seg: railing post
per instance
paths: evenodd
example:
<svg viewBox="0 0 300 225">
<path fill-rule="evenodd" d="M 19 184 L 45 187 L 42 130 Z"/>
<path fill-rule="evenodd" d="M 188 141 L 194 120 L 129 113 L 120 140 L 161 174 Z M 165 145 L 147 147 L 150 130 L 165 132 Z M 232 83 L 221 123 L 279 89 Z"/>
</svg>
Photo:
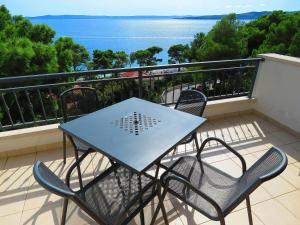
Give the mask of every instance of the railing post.
<svg viewBox="0 0 300 225">
<path fill-rule="evenodd" d="M 139 90 L 139 98 L 142 98 L 143 96 L 143 77 L 142 79 L 143 72 L 141 70 L 138 72 L 138 76 Z"/>
<path fill-rule="evenodd" d="M 261 61 L 256 61 L 255 64 L 255 69 L 253 71 L 251 82 L 252 82 L 251 85 L 251 87 L 249 91 L 248 98 L 250 99 L 252 98 L 252 94 L 254 87 L 257 75 L 260 62 Z"/>
</svg>

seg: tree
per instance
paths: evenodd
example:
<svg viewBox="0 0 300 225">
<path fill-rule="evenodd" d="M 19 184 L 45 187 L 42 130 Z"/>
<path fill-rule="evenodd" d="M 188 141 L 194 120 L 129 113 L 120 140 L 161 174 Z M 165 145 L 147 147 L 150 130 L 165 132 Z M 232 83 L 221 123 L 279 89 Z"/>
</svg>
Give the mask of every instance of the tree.
<svg viewBox="0 0 300 225">
<path fill-rule="evenodd" d="M 187 61 L 188 57 L 189 46 L 188 45 L 176 44 L 178 45 L 174 45 L 169 48 L 168 53 L 169 59 L 169 63 L 173 64 L 174 63 L 183 63 Z"/>
<path fill-rule="evenodd" d="M 300 31 L 298 31 L 293 37 L 290 44 L 289 49 L 289 53 L 293 56 L 300 57 Z"/>
<path fill-rule="evenodd" d="M 68 37 L 61 37 L 55 41 L 54 45 L 57 53 L 57 57 L 59 69 L 59 71 L 64 72 L 82 70 L 80 69 L 85 69 L 87 63 L 89 59 L 89 54 L 86 49 L 82 46 L 73 42 L 73 39 Z"/>
<path fill-rule="evenodd" d="M 139 50 L 130 54 L 130 60 L 131 64 L 135 62 L 137 62 L 138 65 L 142 66 L 146 66 L 157 65 L 157 63 L 162 61 L 162 59 L 156 57 L 155 55 L 160 53 L 163 49 L 159 47 L 155 46 L 143 50 Z"/>
<path fill-rule="evenodd" d="M 91 67 L 94 69 L 103 69 L 118 68 L 122 68 L 124 67 L 129 63 L 128 56 L 124 51 L 114 52 L 111 50 L 107 50 L 103 51 L 99 50 L 94 50 L 93 53 L 93 60 L 90 66 Z"/>
<path fill-rule="evenodd" d="M 262 16 L 257 19 L 246 24 L 242 28 L 242 37 L 245 41 L 248 52 L 248 55 L 255 56 L 261 53 L 268 53 L 268 52 L 297 56 L 298 55 L 297 51 L 297 44 L 294 43 L 297 41 L 297 34 L 300 29 L 300 13 L 288 13 L 281 11 L 275 11 L 271 14 Z"/>
<path fill-rule="evenodd" d="M 194 37 L 194 39 L 191 43 L 190 52 L 189 50 L 188 57 L 190 62 L 193 61 L 199 61 L 198 57 L 200 54 L 201 49 L 204 44 L 205 38 L 205 34 L 203 32 L 199 32 L 201 33 L 197 33 Z"/>
<path fill-rule="evenodd" d="M 30 39 L 33 41 L 37 42 L 41 42 L 45 44 L 50 44 L 52 41 L 55 35 L 55 31 L 53 30 L 48 26 L 44 24 L 35 24 L 37 25 L 33 25 L 30 30 Z"/>
</svg>

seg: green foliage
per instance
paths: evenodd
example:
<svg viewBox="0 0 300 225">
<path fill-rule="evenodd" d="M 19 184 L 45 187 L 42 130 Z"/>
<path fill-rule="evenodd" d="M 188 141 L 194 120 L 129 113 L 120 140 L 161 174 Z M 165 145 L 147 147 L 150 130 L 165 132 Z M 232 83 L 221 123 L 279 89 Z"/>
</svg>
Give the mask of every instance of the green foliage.
<svg viewBox="0 0 300 225">
<path fill-rule="evenodd" d="M 200 33 L 195 39 L 197 40 L 192 43 L 191 49 L 192 55 L 194 60 L 200 61 L 209 60 L 214 60 L 227 59 L 238 58 L 242 56 L 244 51 L 243 45 L 241 40 L 240 29 L 242 25 L 240 21 L 237 20 L 235 14 L 231 14 L 226 16 L 216 23 L 216 24 L 212 29 L 206 36 Z"/>
<path fill-rule="evenodd" d="M 178 44 L 170 47 L 168 51 L 169 59 L 169 63 L 173 64 L 174 63 L 182 63 L 186 62 L 188 57 L 189 51 L 189 46 L 187 45 Z"/>
<path fill-rule="evenodd" d="M 56 40 L 54 44 L 56 49 L 59 68 L 59 71 L 67 72 L 72 70 L 75 71 L 80 70 L 85 67 L 89 59 L 89 54 L 86 49 L 82 46 L 73 42 L 73 39 L 68 37 L 60 37 L 60 38 Z"/>
<path fill-rule="evenodd" d="M 53 30 L 48 26 L 44 24 L 39 24 L 32 26 L 32 27 L 30 31 L 30 39 L 33 41 L 37 42 L 41 42 L 45 44 L 47 44 L 51 43 L 55 35 L 55 31 Z"/>
<path fill-rule="evenodd" d="M 0 8 L 0 76 L 8 76 L 32 74 L 48 73 L 70 71 L 84 69 L 89 59 L 89 55 L 85 48 L 82 46 L 73 42 L 72 38 L 59 38 L 53 45 L 53 40 L 55 35 L 55 31 L 45 24 L 38 24 L 34 25 L 27 19 L 21 16 L 12 16 L 3 4 Z"/>
<path fill-rule="evenodd" d="M 155 55 L 160 53 L 163 49 L 159 47 L 155 46 L 143 50 L 139 50 L 130 54 L 130 60 L 131 64 L 135 62 L 137 62 L 138 65 L 142 66 L 146 66 L 157 65 L 157 63 L 162 61 L 162 59 L 156 57 Z"/>
<path fill-rule="evenodd" d="M 90 65 L 91 68 L 94 69 L 104 69 L 117 68 L 121 68 L 125 67 L 128 63 L 129 61 L 128 56 L 124 51 L 114 52 L 111 50 L 102 51 L 100 50 L 94 50 L 93 53 L 93 60 Z"/>
<path fill-rule="evenodd" d="M 281 11 L 274 11 L 272 14 L 263 16 L 257 19 L 246 24 L 242 29 L 242 35 L 245 40 L 248 51 L 248 56 L 255 56 L 261 53 L 276 53 L 294 56 L 299 56 L 299 43 L 298 34 L 300 30 L 300 13 L 288 13 Z"/>
</svg>

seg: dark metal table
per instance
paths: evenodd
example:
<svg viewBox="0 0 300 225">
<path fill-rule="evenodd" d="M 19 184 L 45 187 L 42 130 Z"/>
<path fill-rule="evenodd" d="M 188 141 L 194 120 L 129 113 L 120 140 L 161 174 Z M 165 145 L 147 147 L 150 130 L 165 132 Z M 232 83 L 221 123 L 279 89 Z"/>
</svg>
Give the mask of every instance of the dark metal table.
<svg viewBox="0 0 300 225">
<path fill-rule="evenodd" d="M 69 135 L 78 139 L 95 150 L 98 151 L 109 158 L 113 164 L 116 162 L 132 171 L 137 172 L 140 180 L 141 174 L 146 172 L 153 165 L 157 165 L 155 176 L 156 179 L 158 172 L 161 159 L 167 154 L 183 139 L 191 134 L 195 133 L 195 130 L 203 124 L 206 119 L 182 112 L 166 107 L 136 98 L 132 98 L 71 121 L 60 125 L 59 128 Z M 157 209 L 162 208 L 163 214 L 166 224 L 167 222 L 166 213 L 161 201 Z M 142 223 L 144 225 L 144 214 L 142 209 L 140 215 Z M 156 216 L 152 218 L 151 224 L 154 223 Z M 139 189 L 143 188 L 139 179 Z M 142 203 L 142 198 L 140 195 L 140 200 Z"/>
<path fill-rule="evenodd" d="M 182 139 L 191 134 L 204 123 L 206 119 L 182 112 L 137 98 L 131 98 L 121 102 L 74 120 L 60 125 L 59 128 L 69 135 L 77 138 L 89 146 L 122 165 L 136 172 L 144 172 L 152 166 L 156 164 L 178 144 Z"/>
</svg>

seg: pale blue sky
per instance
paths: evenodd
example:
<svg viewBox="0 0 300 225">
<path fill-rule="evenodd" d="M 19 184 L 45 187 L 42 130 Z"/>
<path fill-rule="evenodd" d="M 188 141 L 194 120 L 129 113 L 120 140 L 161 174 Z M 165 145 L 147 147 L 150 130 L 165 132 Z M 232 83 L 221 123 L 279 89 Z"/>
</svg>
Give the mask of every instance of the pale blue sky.
<svg viewBox="0 0 300 225">
<path fill-rule="evenodd" d="M 79 15 L 199 15 L 222 14 L 233 12 L 239 13 L 252 11 L 277 10 L 293 11 L 300 10 L 300 0 L 0 0 L 0 4 L 4 4 L 10 11 L 13 15 L 20 14 L 26 16 L 30 16 L 45 15 L 49 14 L 54 15 L 70 14 Z"/>
</svg>

